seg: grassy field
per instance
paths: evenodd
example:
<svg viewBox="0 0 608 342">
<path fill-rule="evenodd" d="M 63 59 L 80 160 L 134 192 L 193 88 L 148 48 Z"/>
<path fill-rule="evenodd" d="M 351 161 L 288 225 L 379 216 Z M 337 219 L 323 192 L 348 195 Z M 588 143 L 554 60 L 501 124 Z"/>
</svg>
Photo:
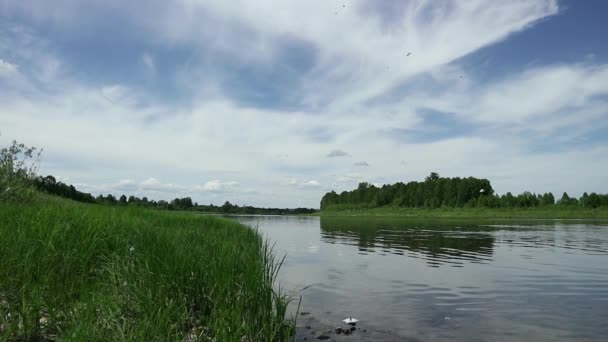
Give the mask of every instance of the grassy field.
<svg viewBox="0 0 608 342">
<path fill-rule="evenodd" d="M 39 196 L 28 204 L 0 203 L 0 341 L 26 340 L 99 341 L 264 341 L 288 340 L 294 325 L 284 319 L 288 298 L 273 291 L 273 283 L 280 264 L 257 232 L 232 221 L 192 214 L 164 212 L 141 209 L 88 205 L 46 196 Z"/>
<path fill-rule="evenodd" d="M 325 210 L 321 211 L 321 216 L 392 216 L 426 218 L 443 218 L 484 219 L 488 218 L 492 219 L 499 218 L 534 219 L 608 219 L 608 208 L 598 208 L 594 209 L 571 206 L 553 206 L 551 207 L 529 208 L 528 209 L 518 208 L 509 209 L 505 208 L 494 209 L 488 208 L 449 208 L 427 209 L 411 208 L 389 207 L 384 207 L 369 209 L 359 209 Z"/>
</svg>

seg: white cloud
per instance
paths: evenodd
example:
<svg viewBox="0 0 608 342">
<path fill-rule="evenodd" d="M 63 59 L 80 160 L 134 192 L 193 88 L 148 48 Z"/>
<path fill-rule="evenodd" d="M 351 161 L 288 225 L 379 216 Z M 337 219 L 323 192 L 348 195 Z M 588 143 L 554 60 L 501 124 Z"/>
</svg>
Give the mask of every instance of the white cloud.
<svg viewBox="0 0 608 342">
<path fill-rule="evenodd" d="M 132 95 L 130 90 L 128 87 L 121 85 L 110 85 L 108 86 L 103 86 L 100 90 L 100 95 L 106 100 L 112 104 L 116 104 L 120 102 L 128 101 Z"/>
<path fill-rule="evenodd" d="M 116 22 L 122 20 L 118 12 L 129 14 L 128 28 L 135 30 L 147 48 L 135 62 L 155 71 L 162 55 L 154 49 L 182 49 L 192 56 L 173 70 L 176 92 L 188 92 L 187 105 L 167 103 L 137 85 L 119 81 L 103 85 L 78 79 L 71 63 L 64 63 L 51 42 L 24 30 L 0 36 L 0 56 L 17 56 L 9 62 L 0 59 L 0 76 L 22 71 L 28 96 L 11 94 L 0 108 L 1 144 L 13 138 L 47 149 L 53 174 L 68 174 L 73 180 L 111 190 L 115 179 L 135 179 L 152 173 L 167 183 L 152 177 L 139 183 L 121 184 L 160 196 L 192 195 L 194 200 L 242 200 L 254 205 L 279 206 L 301 205 L 316 206 L 327 186 L 346 190 L 358 182 L 385 177 L 387 182 L 423 179 L 431 170 L 450 176 L 497 176 L 496 187 L 516 192 L 537 184 L 533 191 L 591 186 L 585 179 L 594 179 L 595 184 L 608 184 L 596 171 L 605 167 L 606 151 L 600 148 L 529 156 L 530 138 L 520 133 L 531 129 L 541 136 L 576 139 L 605 122 L 608 67 L 593 59 L 581 64 L 561 64 L 530 68 L 485 83 L 464 72 L 457 63 L 461 57 L 498 42 L 557 12 L 556 0 L 482 1 L 444 1 L 444 9 L 434 8 L 438 2 L 417 0 L 398 3 L 403 7 L 387 20 L 376 2 L 350 1 L 347 9 L 335 15 L 337 3 L 323 0 L 238 2 L 181 0 L 169 4 L 152 1 L 148 3 L 94 0 L 88 5 L 105 9 Z M 240 68 L 292 71 L 286 41 L 301 44 L 311 53 L 310 65 L 296 74 L 298 88 L 286 94 L 297 104 L 287 109 L 244 104 L 220 85 L 227 76 L 214 68 L 227 58 Z M 6 1 L 2 10 L 15 11 L 39 23 L 51 23 L 58 28 L 80 28 L 82 21 L 89 21 L 92 30 L 109 24 L 80 11 L 80 1 L 64 0 L 57 2 Z M 388 139 L 381 133 L 393 128 L 415 130 L 423 121 L 421 112 L 427 108 L 450 113 L 482 130 L 433 142 L 407 142 Z M 346 152 L 332 148 L 346 146 L 358 163 L 329 160 L 319 156 L 348 156 Z M 387 100 L 382 97 L 402 85 L 414 90 L 396 94 Z M 70 34 L 86 36 L 87 31 L 65 30 Z M 529 179 L 529 185 L 507 179 Z M 321 139 L 310 133 L 322 130 Z M 579 177 L 562 177 L 579 171 Z M 75 164 L 88 172 L 76 171 Z M 416 78 L 429 75 L 429 81 Z M 406 169 L 399 163 L 407 159 Z"/>
<path fill-rule="evenodd" d="M 131 190 L 136 188 L 137 186 L 136 182 L 130 179 L 122 179 L 124 180 L 120 180 L 116 185 L 115 183 L 114 188 L 121 190 L 125 190 L 129 189 Z"/>
<path fill-rule="evenodd" d="M 308 187 L 317 187 L 321 186 L 320 182 L 316 180 L 307 180 L 302 183 L 303 186 Z"/>
<path fill-rule="evenodd" d="M 148 72 L 155 73 L 156 71 L 156 63 L 153 56 L 148 52 L 144 52 L 141 57 L 141 61 L 145 67 L 150 71 Z"/>
<path fill-rule="evenodd" d="M 17 65 L 6 61 L 0 58 L 0 78 L 5 78 L 10 79 L 14 77 L 19 73 Z"/>
<path fill-rule="evenodd" d="M 187 187 L 170 183 L 162 183 L 157 179 L 152 177 L 143 181 L 140 185 L 140 189 L 144 191 L 151 191 L 171 193 L 180 193 L 188 189 Z"/>
<path fill-rule="evenodd" d="M 198 188 L 199 189 L 203 191 L 216 192 L 223 192 L 228 191 L 233 188 L 239 186 L 239 182 L 232 181 L 210 180 L 206 182 L 203 186 Z"/>
<path fill-rule="evenodd" d="M 142 182 L 142 186 L 147 187 L 147 186 L 152 187 L 156 187 L 160 185 L 161 184 L 159 180 L 155 178 L 149 178 Z"/>
<path fill-rule="evenodd" d="M 324 0 L 290 1 L 263 0 L 252 2 L 240 2 L 217 0 L 178 0 L 169 5 L 163 2 L 127 3 L 117 0 L 93 1 L 90 7 L 103 9 L 121 19 L 122 13 L 128 13 L 128 26 L 146 31 L 146 36 L 156 44 L 189 46 L 196 50 L 217 50 L 244 60 L 276 66 L 283 38 L 290 38 L 310 44 L 317 53 L 317 62 L 303 82 L 305 93 L 301 96 L 310 104 L 330 104 L 334 110 L 352 109 L 353 105 L 378 95 L 414 75 L 432 70 L 528 27 L 539 20 L 558 13 L 557 0 L 535 0 L 499 1 L 483 0 L 436 2 L 421 0 L 402 2 L 388 20 L 377 2 L 353 1 L 343 11 L 337 3 Z M 9 1 L 5 4 L 6 12 L 25 13 L 35 20 L 69 28 L 79 27 L 78 17 L 93 27 L 107 23 L 107 18 L 97 18 L 81 12 L 80 2 L 76 0 L 63 0 L 58 3 Z M 406 52 L 413 52 L 406 59 Z"/>
<path fill-rule="evenodd" d="M 509 132 L 534 131 L 538 134 L 555 136 L 556 132 L 560 131 L 559 135 L 584 134 L 585 129 L 596 129 L 597 125 L 589 124 L 600 119 L 608 113 L 608 101 L 605 97 L 608 93 L 608 64 L 560 64 L 548 66 L 530 68 L 487 84 L 470 83 L 464 88 L 452 88 L 441 95 L 428 93 L 424 95 L 416 94 L 409 97 L 409 102 L 416 106 L 455 114 L 460 118 L 473 123 L 487 125 L 482 135 L 491 135 L 498 139 L 500 135 L 510 135 Z"/>
<path fill-rule="evenodd" d="M 300 180 L 296 179 L 290 179 L 287 183 L 289 186 L 301 189 L 312 189 L 321 187 L 321 182 L 317 180 L 313 179 Z"/>
<path fill-rule="evenodd" d="M 521 122 L 529 118 L 557 113 L 563 110 L 584 107 L 596 96 L 608 95 L 608 65 L 558 65 L 554 66 L 531 69 L 515 77 L 496 84 L 480 92 L 480 98 L 471 101 L 479 120 L 495 122 Z"/>
</svg>

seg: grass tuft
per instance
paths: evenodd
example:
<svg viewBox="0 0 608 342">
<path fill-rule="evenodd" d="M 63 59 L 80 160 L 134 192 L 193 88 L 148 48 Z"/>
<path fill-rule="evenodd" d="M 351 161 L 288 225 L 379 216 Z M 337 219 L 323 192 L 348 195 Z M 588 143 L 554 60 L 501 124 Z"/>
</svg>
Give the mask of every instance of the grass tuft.
<svg viewBox="0 0 608 342">
<path fill-rule="evenodd" d="M 182 213 L 162 212 L 130 207 L 111 207 L 83 204 L 47 196 L 38 196 L 37 200 L 25 204 L 14 202 L 0 202 L 0 340 L 50 340 L 59 339 L 67 341 L 272 341 L 287 340 L 293 332 L 293 322 L 285 322 L 285 315 L 290 298 L 273 289 L 276 277 L 284 259 L 277 258 L 272 248 L 256 231 L 229 220 Z"/>
</svg>

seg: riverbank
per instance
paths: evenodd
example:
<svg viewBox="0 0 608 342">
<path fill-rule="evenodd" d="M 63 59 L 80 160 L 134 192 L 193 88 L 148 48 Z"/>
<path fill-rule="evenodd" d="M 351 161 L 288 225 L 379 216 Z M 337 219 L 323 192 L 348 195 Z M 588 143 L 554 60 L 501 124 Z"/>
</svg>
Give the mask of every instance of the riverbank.
<svg viewBox="0 0 608 342">
<path fill-rule="evenodd" d="M 268 341 L 287 340 L 294 328 L 284 320 L 288 298 L 273 291 L 273 284 L 281 261 L 275 259 L 268 245 L 256 231 L 232 221 L 214 217 L 128 207 L 114 207 L 79 203 L 41 194 L 28 204 L 0 203 L 0 338 L 11 340 L 132 340 L 143 341 L 162 340 L 183 341 L 206 340 L 231 341 Z"/>
<path fill-rule="evenodd" d="M 420 218 L 473 219 L 586 219 L 608 219 L 608 208 L 604 207 L 595 209 L 563 206 L 553 206 L 551 207 L 529 208 L 439 208 L 435 209 L 413 208 L 389 207 L 383 207 L 367 209 L 344 209 L 340 210 L 334 209 L 320 211 L 320 216 L 333 217 L 346 216 L 361 217 L 374 216 L 387 216 Z"/>
</svg>

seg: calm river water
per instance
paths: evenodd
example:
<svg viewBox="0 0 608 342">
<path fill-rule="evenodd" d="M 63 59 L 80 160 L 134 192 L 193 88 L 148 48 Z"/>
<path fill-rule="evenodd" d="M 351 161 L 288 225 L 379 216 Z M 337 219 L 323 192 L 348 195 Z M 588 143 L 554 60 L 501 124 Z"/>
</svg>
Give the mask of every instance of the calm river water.
<svg viewBox="0 0 608 342">
<path fill-rule="evenodd" d="M 240 222 L 256 227 L 276 244 L 276 251 L 287 256 L 279 278 L 282 290 L 302 291 L 296 293 L 301 299 L 300 312 L 311 313 L 298 318 L 297 340 L 314 340 L 322 334 L 339 341 L 608 341 L 608 222 L 578 221 L 500 221 L 484 222 L 436 220 L 424 221 L 380 218 L 376 219 L 262 216 L 237 216 Z M 345 324 L 340 321 L 349 316 L 359 319 L 358 329 L 350 337 L 327 332 L 331 329 Z"/>
</svg>

